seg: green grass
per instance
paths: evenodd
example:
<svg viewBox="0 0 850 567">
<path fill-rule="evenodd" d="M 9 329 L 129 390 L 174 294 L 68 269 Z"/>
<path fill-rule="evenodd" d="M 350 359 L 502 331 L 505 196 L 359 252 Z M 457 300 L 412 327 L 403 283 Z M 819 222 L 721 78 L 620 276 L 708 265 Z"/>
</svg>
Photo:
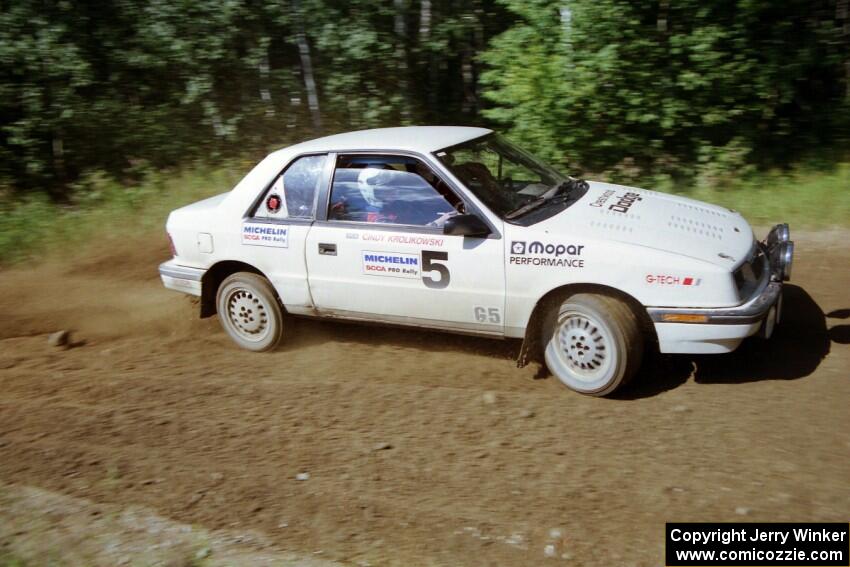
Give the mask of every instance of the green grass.
<svg viewBox="0 0 850 567">
<path fill-rule="evenodd" d="M 17 555 L 13 555 L 10 553 L 4 552 L 0 552 L 0 567 L 27 567 L 30 565 Z"/>
<path fill-rule="evenodd" d="M 156 237 L 165 242 L 164 229 L 168 213 L 174 209 L 207 197 L 230 190 L 250 168 L 252 164 L 234 164 L 213 168 L 197 167 L 176 171 L 153 172 L 146 174 L 141 181 L 132 185 L 124 185 L 100 175 L 93 175 L 80 184 L 75 193 L 73 205 L 59 206 L 49 202 L 46 197 L 39 195 L 20 201 L 0 200 L 0 265 L 9 264 L 29 258 L 63 254 L 84 249 L 87 243 L 108 238 L 121 238 Z"/>
<path fill-rule="evenodd" d="M 150 172 L 137 184 L 123 185 L 102 175 L 91 175 L 76 187 L 72 206 L 56 206 L 43 196 L 32 196 L 20 202 L 0 197 L 0 265 L 6 265 L 29 258 L 64 254 L 85 249 L 87 243 L 108 238 L 139 237 L 164 238 L 165 219 L 172 209 L 231 189 L 254 164 L 242 161 L 229 163 L 212 168 L 197 165 L 177 171 Z M 760 174 L 716 188 L 676 188 L 673 192 L 738 210 L 754 225 L 767 225 L 779 222 L 789 222 L 793 228 L 850 227 L 850 163 L 843 163 L 827 171 L 806 170 L 789 173 Z"/>
<path fill-rule="evenodd" d="M 732 183 L 728 187 L 710 189 L 698 188 L 680 193 L 693 198 L 735 209 L 742 213 L 752 225 L 767 225 L 787 221 L 793 228 L 798 227 L 813 229 L 836 227 L 850 227 L 850 163 L 842 163 L 829 172 L 807 171 L 797 171 L 789 173 L 771 173 Z"/>
</svg>

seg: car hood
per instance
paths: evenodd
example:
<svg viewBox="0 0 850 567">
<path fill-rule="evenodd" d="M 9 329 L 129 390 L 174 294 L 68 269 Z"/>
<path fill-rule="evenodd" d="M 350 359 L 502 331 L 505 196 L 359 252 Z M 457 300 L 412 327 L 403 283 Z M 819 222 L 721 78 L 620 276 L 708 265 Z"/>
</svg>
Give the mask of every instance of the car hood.
<svg viewBox="0 0 850 567">
<path fill-rule="evenodd" d="M 612 240 L 680 255 L 728 268 L 735 268 L 746 259 L 752 249 L 754 237 L 751 227 L 738 212 L 692 199 L 636 188 L 600 182 L 589 182 L 589 190 L 581 199 L 563 212 L 536 226 L 554 232 L 568 232 L 602 240 Z"/>
</svg>

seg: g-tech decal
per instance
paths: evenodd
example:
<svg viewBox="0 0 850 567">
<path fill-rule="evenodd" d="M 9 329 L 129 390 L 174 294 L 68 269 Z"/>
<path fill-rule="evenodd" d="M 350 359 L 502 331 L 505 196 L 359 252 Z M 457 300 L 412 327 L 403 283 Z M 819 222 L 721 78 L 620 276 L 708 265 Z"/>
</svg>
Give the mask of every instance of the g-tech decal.
<svg viewBox="0 0 850 567">
<path fill-rule="evenodd" d="M 584 260 L 577 257 L 582 255 L 585 245 L 544 243 L 537 241 L 513 241 L 510 250 L 509 264 L 519 265 L 545 266 L 579 268 L 584 268 Z M 561 258 L 566 255 L 570 257 Z"/>
<path fill-rule="evenodd" d="M 416 279 L 420 277 L 420 258 L 416 255 L 391 252 L 361 251 L 363 273 L 368 275 L 407 278 Z"/>
<path fill-rule="evenodd" d="M 285 225 L 257 223 L 245 222 L 242 226 L 242 245 L 248 245 L 263 246 L 284 248 L 288 248 L 288 242 L 289 226 Z"/>
<path fill-rule="evenodd" d="M 646 283 L 651 285 L 674 286 L 696 286 L 700 285 L 701 279 L 688 276 L 677 276 L 666 274 L 646 274 L 645 279 Z"/>
</svg>

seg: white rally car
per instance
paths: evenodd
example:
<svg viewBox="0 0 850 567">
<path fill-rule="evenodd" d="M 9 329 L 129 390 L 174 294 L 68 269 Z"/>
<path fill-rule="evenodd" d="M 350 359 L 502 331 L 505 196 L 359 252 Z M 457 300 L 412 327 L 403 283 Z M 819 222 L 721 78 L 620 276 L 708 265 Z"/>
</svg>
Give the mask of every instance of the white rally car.
<svg viewBox="0 0 850 567">
<path fill-rule="evenodd" d="M 725 208 L 663 193 L 567 177 L 487 129 L 463 127 L 405 127 L 352 132 L 301 143 L 269 154 L 230 192 L 172 211 L 166 224 L 175 257 L 158 268 L 165 287 L 199 296 L 202 318 L 218 313 L 223 328 L 240 347 L 256 351 L 272 349 L 282 338 L 288 316 L 311 316 L 422 327 L 502 338 L 523 338 L 520 364 L 537 354 L 565 385 L 584 394 L 607 395 L 626 382 L 639 367 L 645 346 L 656 345 L 662 353 L 725 353 L 736 349 L 744 338 L 759 333 L 768 338 L 780 317 L 782 282 L 790 277 L 793 249 L 787 225 L 777 225 L 761 243 L 742 215 Z"/>
</svg>

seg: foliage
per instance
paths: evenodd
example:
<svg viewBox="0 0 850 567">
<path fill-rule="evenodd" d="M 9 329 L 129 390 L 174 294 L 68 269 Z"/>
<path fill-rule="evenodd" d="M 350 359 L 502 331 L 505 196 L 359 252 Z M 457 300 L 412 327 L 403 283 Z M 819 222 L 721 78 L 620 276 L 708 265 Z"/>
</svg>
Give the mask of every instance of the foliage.
<svg viewBox="0 0 850 567">
<path fill-rule="evenodd" d="M 544 148 L 548 156 L 579 170 L 620 172 L 630 179 L 659 173 L 699 177 L 700 185 L 727 182 L 725 175 L 751 164 L 763 166 L 783 164 L 818 146 L 847 145 L 850 110 L 850 39 L 847 9 L 839 1 L 701 0 L 566 0 L 560 4 L 537 0 L 501 0 L 521 21 L 493 40 L 482 58 L 488 67 L 482 78 L 486 97 L 494 104 L 484 115 L 509 128 L 513 138 L 530 146 Z"/>
<path fill-rule="evenodd" d="M 103 170 L 118 178 L 131 179 L 146 166 L 169 167 L 197 157 L 213 158 L 262 149 L 287 139 L 308 137 L 326 131 L 425 121 L 473 122 L 478 108 L 476 54 L 513 19 L 499 5 L 481 0 L 396 0 L 388 2 L 305 0 L 265 3 L 254 0 L 102 0 L 31 2 L 14 0 L 4 2 L 0 20 L 0 184 L 21 191 L 48 192 L 56 200 L 66 199 L 68 187 L 88 170 Z"/>
<path fill-rule="evenodd" d="M 102 174 L 90 174 L 76 183 L 74 189 L 76 200 L 73 204 L 57 205 L 41 194 L 30 195 L 22 199 L 0 198 L 0 265 L 36 256 L 42 257 L 52 254 L 65 254 L 93 240 L 103 240 L 116 237 L 127 238 L 131 235 L 159 238 L 165 247 L 164 222 L 171 210 L 209 196 L 230 190 L 253 164 L 233 161 L 211 168 L 196 164 L 181 170 L 150 171 L 142 175 L 138 183 L 129 187 Z"/>
<path fill-rule="evenodd" d="M 0 198 L 5 205 L 1 248 L 12 250 L 24 223 L 37 236 L 42 212 L 54 202 L 76 211 L 106 185 L 126 200 L 151 183 L 151 171 L 183 168 L 197 160 L 208 163 L 265 153 L 269 147 L 334 131 L 412 123 L 489 124 L 506 128 L 514 140 L 569 170 L 660 188 L 693 187 L 699 192 L 744 187 L 752 174 L 790 166 L 814 155 L 826 156 L 817 171 L 847 159 L 850 140 L 850 12 L 846 0 L 391 0 L 379 3 L 362 0 L 289 0 L 271 3 L 254 0 L 46 0 L 39 2 L 4 0 L 0 19 Z"/>
</svg>

